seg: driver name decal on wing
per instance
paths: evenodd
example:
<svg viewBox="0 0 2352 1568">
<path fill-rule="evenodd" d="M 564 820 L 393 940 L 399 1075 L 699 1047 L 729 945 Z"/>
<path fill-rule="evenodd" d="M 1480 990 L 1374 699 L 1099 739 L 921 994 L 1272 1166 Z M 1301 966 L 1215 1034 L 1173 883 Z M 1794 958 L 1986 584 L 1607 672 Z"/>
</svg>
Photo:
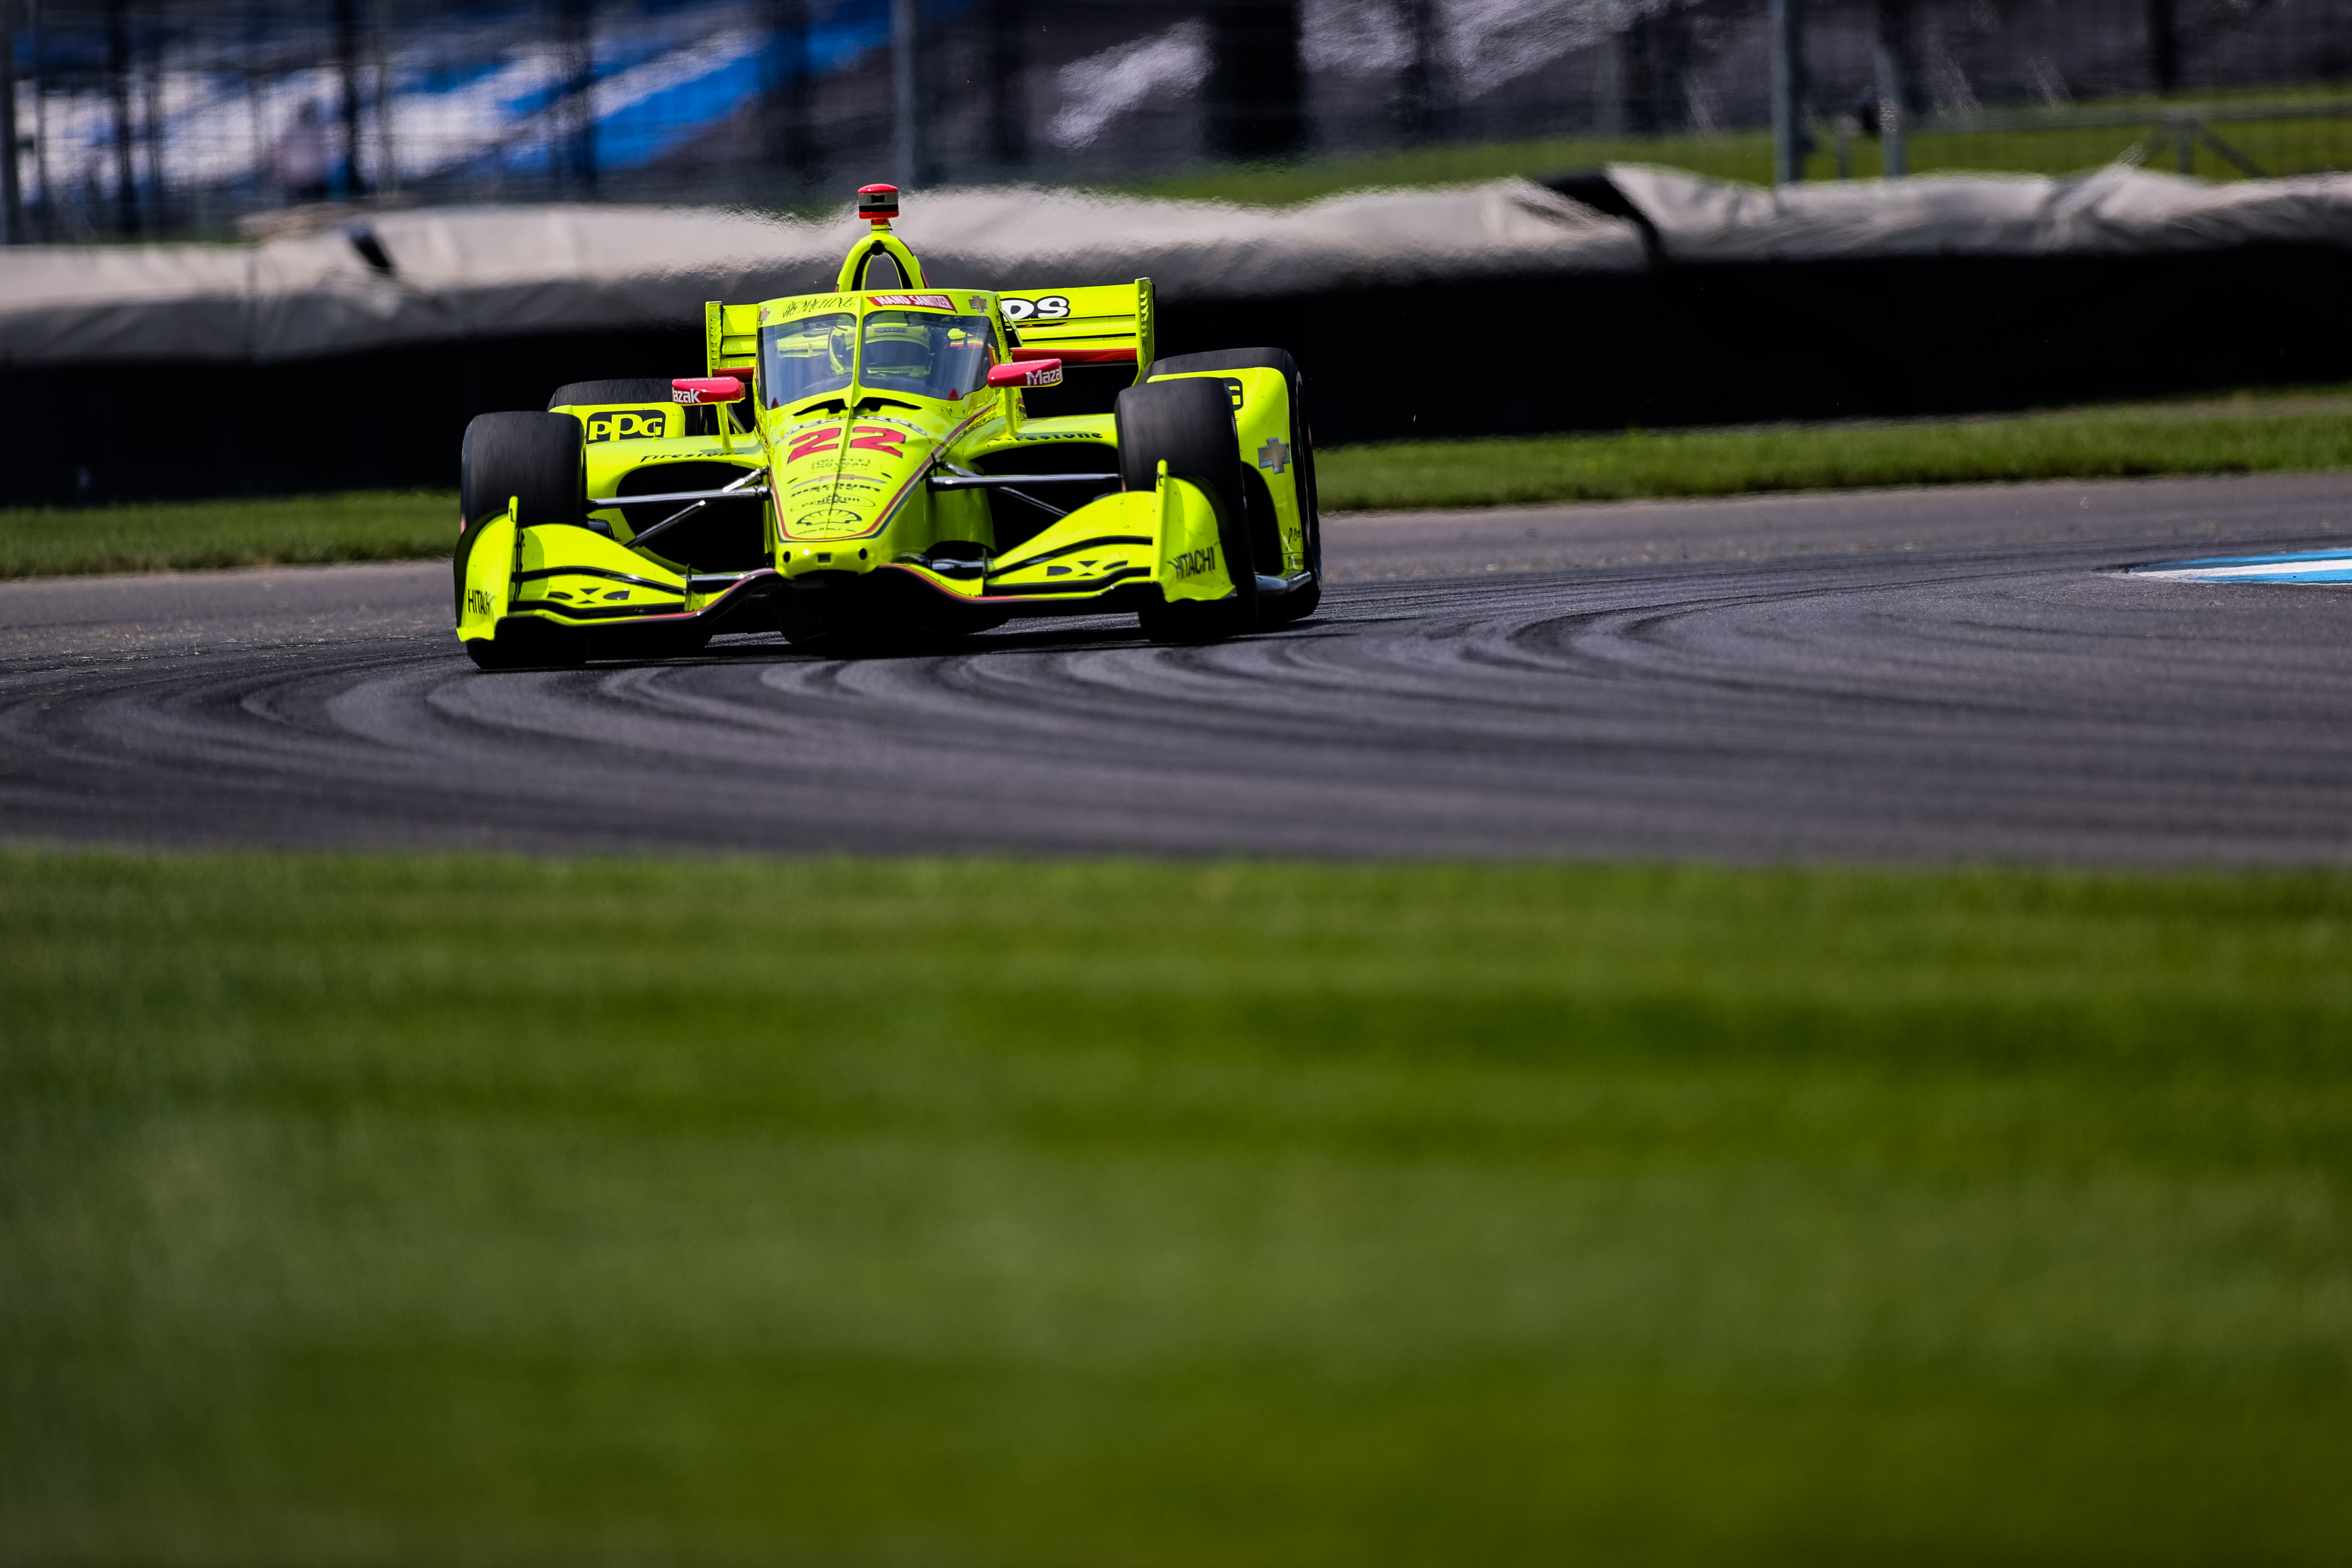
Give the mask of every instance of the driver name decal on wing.
<svg viewBox="0 0 2352 1568">
<path fill-rule="evenodd" d="M 906 432 L 880 426 L 858 426 L 854 428 L 848 448 L 877 451 L 894 458 L 903 456 L 903 445 L 907 438 Z"/>
<path fill-rule="evenodd" d="M 1065 296 L 1046 295 L 1033 300 L 1006 297 L 1002 300 L 1003 313 L 1010 321 L 1021 321 L 1034 318 L 1041 321 L 1056 321 L 1066 319 L 1070 314 L 1070 302 Z"/>
<path fill-rule="evenodd" d="M 1213 567 L 1215 561 L 1215 546 L 1204 546 L 1171 557 L 1170 563 L 1171 575 L 1177 577 L 1187 577 L 1198 574 Z"/>
<path fill-rule="evenodd" d="M 596 444 L 616 440 L 629 440 L 664 437 L 667 434 L 668 415 L 666 408 L 656 406 L 638 409 L 613 410 L 588 416 L 584 420 L 586 444 Z"/>
<path fill-rule="evenodd" d="M 872 304 L 878 306 L 932 309 L 950 311 L 954 307 L 950 297 L 940 294 L 876 294 L 869 297 Z"/>
</svg>

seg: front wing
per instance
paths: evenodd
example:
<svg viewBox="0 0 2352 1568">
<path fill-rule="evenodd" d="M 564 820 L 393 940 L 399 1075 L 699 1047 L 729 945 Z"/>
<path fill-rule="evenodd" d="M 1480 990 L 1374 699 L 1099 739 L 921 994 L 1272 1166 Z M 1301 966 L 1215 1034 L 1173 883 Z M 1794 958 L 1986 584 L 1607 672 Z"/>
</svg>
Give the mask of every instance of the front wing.
<svg viewBox="0 0 2352 1568">
<path fill-rule="evenodd" d="M 1202 489 L 1162 471 L 1152 489 L 1104 496 L 1073 511 L 1023 544 L 987 563 L 915 558 L 888 563 L 871 574 L 909 577 L 946 601 L 995 615 L 1085 614 L 1144 599 L 1213 601 L 1232 595 L 1215 504 Z M 522 616 L 580 629 L 699 622 L 731 614 L 746 595 L 806 590 L 769 570 L 738 574 L 682 574 L 584 526 L 569 523 L 519 525 L 511 500 L 508 509 L 478 522 L 461 562 L 457 629 L 462 641 L 495 640 L 502 625 Z"/>
</svg>

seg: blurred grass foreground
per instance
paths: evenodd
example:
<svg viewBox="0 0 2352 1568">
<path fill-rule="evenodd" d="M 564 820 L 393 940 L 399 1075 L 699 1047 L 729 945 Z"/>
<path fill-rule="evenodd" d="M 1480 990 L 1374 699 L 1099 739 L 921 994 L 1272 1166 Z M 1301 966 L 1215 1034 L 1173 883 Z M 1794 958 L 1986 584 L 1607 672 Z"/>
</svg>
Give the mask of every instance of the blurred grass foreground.
<svg viewBox="0 0 2352 1568">
<path fill-rule="evenodd" d="M 2222 401 L 2107 405 L 1994 418 L 1388 443 L 1332 448 L 1317 455 L 1322 501 L 1328 510 L 1479 507 L 1501 504 L 1722 495 L 1777 490 L 2352 468 L 2352 391 L 2335 389 L 2242 394 Z M 457 505 L 454 491 L 382 492 L 93 508 L 0 510 L 0 579 L 78 574 L 444 557 L 451 552 Z"/>
<path fill-rule="evenodd" d="M 159 858 L 15 852 L 0 858 L 0 1553 L 11 1564 L 587 1563 L 2342 1563 L 2352 1536 L 2352 879 L 2339 874 L 2179 876 L 996 863 Z"/>
</svg>

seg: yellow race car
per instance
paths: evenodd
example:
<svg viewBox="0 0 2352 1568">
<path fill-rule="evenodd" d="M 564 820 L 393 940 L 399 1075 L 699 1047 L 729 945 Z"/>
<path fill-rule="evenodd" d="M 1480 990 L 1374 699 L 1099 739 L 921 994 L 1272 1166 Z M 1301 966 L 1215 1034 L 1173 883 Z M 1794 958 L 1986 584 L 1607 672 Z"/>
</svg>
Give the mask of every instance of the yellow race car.
<svg viewBox="0 0 2352 1568">
<path fill-rule="evenodd" d="M 470 422 L 462 449 L 462 528 L 454 563 L 457 636 L 482 668 L 541 667 L 694 651 L 717 632 L 775 632 L 793 642 L 856 646 L 862 637 L 978 633 L 1018 616 L 1132 613 L 1157 640 L 1204 640 L 1303 618 L 1320 600 L 1319 525 L 1302 378 L 1287 352 L 1262 347 L 1154 360 L 1151 283 L 991 291 L 934 285 L 892 227 L 898 193 L 880 184 L 860 191 L 860 215 L 873 226 L 848 253 L 832 293 L 705 307 L 705 374 L 689 379 L 574 383 L 555 392 L 548 412 L 487 413 Z M 1075 375 L 1124 379 L 1110 413 L 1065 413 L 1045 406 Z"/>
</svg>

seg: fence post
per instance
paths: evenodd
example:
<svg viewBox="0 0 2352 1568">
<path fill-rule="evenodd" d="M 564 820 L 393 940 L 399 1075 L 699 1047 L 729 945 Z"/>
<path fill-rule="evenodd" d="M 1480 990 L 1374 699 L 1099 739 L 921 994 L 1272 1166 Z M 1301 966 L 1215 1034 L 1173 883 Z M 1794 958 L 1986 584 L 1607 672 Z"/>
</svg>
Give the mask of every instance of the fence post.
<svg viewBox="0 0 2352 1568">
<path fill-rule="evenodd" d="M 22 243 L 22 200 L 19 182 L 16 68 L 17 0 L 0 0 L 0 246 Z"/>
<path fill-rule="evenodd" d="M 1298 153 L 1306 135 L 1300 0 L 1212 0 L 1204 8 L 1210 34 L 1211 66 L 1204 93 L 1209 148 L 1218 157 L 1248 162 L 1286 159 Z"/>
<path fill-rule="evenodd" d="M 2175 0 L 2147 0 L 2147 17 L 2150 69 L 2156 89 L 2161 93 L 2170 93 L 2179 87 L 2179 55 Z"/>
<path fill-rule="evenodd" d="M 1023 166 L 1028 159 L 1028 115 L 1025 79 L 1027 58 L 1024 0 L 992 0 L 989 21 L 991 73 L 990 114 L 992 149 L 1000 166 L 1008 169 Z"/>
<path fill-rule="evenodd" d="M 893 163 L 895 182 L 903 189 L 914 189 L 921 181 L 919 79 L 917 62 L 919 19 L 918 0 L 890 0 L 894 108 Z"/>
<path fill-rule="evenodd" d="M 1624 134 L 1623 19 L 1618 13 L 1616 0 L 1599 0 L 1595 15 L 1599 34 L 1593 58 L 1594 134 L 1598 139 L 1616 140 Z"/>
<path fill-rule="evenodd" d="M 1906 177 L 1908 173 L 1906 123 L 1909 93 L 1905 65 L 1907 53 L 1907 0 L 1877 0 L 1875 62 L 1878 125 L 1882 152 L 1882 176 L 1888 179 Z"/>
<path fill-rule="evenodd" d="M 1804 64 L 1804 0 L 1769 0 L 1771 58 L 1771 114 L 1774 142 L 1773 174 L 1775 184 L 1799 183 L 1804 178 L 1804 156 L 1810 149 L 1804 121 L 1805 79 Z"/>
<path fill-rule="evenodd" d="M 391 0 L 376 0 L 370 16 L 370 39 L 376 120 L 377 165 L 375 185 L 380 192 L 396 192 L 400 184 L 396 154 L 394 116 L 395 91 L 391 66 L 393 20 L 388 14 Z"/>
<path fill-rule="evenodd" d="M 1446 118 L 1443 78 L 1441 17 L 1435 0 L 1400 0 L 1407 39 L 1406 58 L 1400 74 L 1397 110 L 1398 128 L 1409 142 L 1425 140 L 1441 130 Z"/>
<path fill-rule="evenodd" d="M 359 21 L 356 0 L 338 0 L 334 9 L 335 62 L 339 88 L 344 173 L 342 195 L 354 199 L 367 194 L 362 167 L 362 103 L 359 69 Z"/>
</svg>

